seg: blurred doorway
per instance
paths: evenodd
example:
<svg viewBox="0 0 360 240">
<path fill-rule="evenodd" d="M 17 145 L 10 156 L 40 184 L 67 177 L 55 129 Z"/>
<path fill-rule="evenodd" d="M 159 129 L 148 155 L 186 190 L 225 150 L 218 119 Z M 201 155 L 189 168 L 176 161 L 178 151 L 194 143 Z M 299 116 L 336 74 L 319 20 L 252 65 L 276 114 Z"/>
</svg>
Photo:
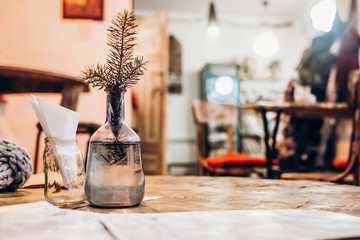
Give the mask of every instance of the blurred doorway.
<svg viewBox="0 0 360 240">
<path fill-rule="evenodd" d="M 135 55 L 144 56 L 145 61 L 149 61 L 146 66 L 147 70 L 138 83 L 133 89 L 133 100 L 135 103 L 135 108 L 133 112 L 133 124 L 141 139 L 144 169 L 146 174 L 167 174 L 166 153 L 166 104 L 168 84 L 169 60 L 169 38 L 167 30 L 168 20 L 168 14 L 167 10 L 163 10 L 151 16 L 141 18 L 137 20 L 138 27 L 138 37 Z"/>
</svg>

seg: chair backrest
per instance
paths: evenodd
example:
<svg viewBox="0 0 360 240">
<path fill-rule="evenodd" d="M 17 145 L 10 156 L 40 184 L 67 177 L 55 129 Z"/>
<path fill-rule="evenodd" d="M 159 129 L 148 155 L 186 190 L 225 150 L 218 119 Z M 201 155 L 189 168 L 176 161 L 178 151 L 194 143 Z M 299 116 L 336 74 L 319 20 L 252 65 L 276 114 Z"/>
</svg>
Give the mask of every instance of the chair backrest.
<svg viewBox="0 0 360 240">
<path fill-rule="evenodd" d="M 204 142 L 200 124 L 213 123 L 223 124 L 227 126 L 227 141 L 226 146 L 227 152 L 232 152 L 232 129 L 238 122 L 239 112 L 238 108 L 232 105 L 216 103 L 202 100 L 195 99 L 192 104 L 192 109 L 195 126 L 197 138 L 199 156 L 200 160 L 205 155 Z"/>
<path fill-rule="evenodd" d="M 359 95 L 360 89 L 360 70 L 354 70 L 349 73 L 347 87 L 347 103 L 350 109 L 354 110 L 360 106 L 360 93 Z"/>
<path fill-rule="evenodd" d="M 195 121 L 200 124 L 205 123 L 219 123 L 227 125 L 236 125 L 238 122 L 238 108 L 232 105 L 211 102 L 204 100 L 200 100 L 196 99 L 193 101 L 192 108 Z"/>
</svg>

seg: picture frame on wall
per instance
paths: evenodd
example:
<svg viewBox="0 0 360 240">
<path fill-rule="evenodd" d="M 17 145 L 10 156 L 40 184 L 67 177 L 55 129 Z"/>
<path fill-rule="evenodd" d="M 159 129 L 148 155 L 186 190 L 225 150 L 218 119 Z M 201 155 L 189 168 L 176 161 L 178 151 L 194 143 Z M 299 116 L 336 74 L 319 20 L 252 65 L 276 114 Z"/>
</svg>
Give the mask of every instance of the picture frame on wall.
<svg viewBox="0 0 360 240">
<path fill-rule="evenodd" d="M 66 19 L 84 19 L 99 20 L 103 20 L 103 10 L 104 0 L 62 0 L 63 2 L 63 18 Z"/>
</svg>

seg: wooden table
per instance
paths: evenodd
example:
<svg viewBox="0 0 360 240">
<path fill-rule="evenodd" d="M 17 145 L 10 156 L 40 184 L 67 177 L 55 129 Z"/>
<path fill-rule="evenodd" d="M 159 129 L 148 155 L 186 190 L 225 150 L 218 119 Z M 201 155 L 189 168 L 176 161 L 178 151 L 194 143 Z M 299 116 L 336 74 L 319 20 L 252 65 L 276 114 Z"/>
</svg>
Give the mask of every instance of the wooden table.
<svg viewBox="0 0 360 240">
<path fill-rule="evenodd" d="M 246 178 L 238 177 L 215 177 L 183 176 L 146 176 L 146 189 L 145 196 L 158 196 L 162 198 L 143 202 L 139 206 L 128 208 L 99 208 L 89 207 L 88 205 L 78 208 L 78 210 L 106 213 L 112 212 L 123 213 L 154 213 L 177 212 L 202 211 L 229 210 L 251 210 L 290 209 L 322 210 L 340 213 L 344 213 L 356 216 L 360 216 L 360 210 L 359 206 L 360 198 L 360 194 L 359 187 L 351 185 L 343 185 L 334 183 L 302 180 L 300 181 Z M 43 188 L 22 188 L 14 192 L 6 193 L 0 193 L 0 207 L 16 204 L 44 201 Z M 37 182 L 32 180 L 32 183 L 38 183 L 39 179 L 43 181 L 43 175 L 39 173 Z"/>
<path fill-rule="evenodd" d="M 357 185 L 359 185 L 358 168 L 358 141 L 353 140 L 358 138 L 358 130 L 357 132 L 359 121 L 359 109 L 353 110 L 349 108 L 347 103 L 342 103 L 320 102 L 312 104 L 304 104 L 285 102 L 258 102 L 256 103 L 247 103 L 242 106 L 245 109 L 252 109 L 261 112 L 264 128 L 264 139 L 266 148 L 267 166 L 267 173 L 269 178 L 274 178 L 275 175 L 273 170 L 272 161 L 276 156 L 277 152 L 275 148 L 276 142 L 276 137 L 278 130 L 281 113 L 283 113 L 298 117 L 308 118 L 312 118 L 316 119 L 320 118 L 353 119 L 353 133 L 351 141 L 351 146 L 347 168 L 341 173 L 331 177 L 317 175 L 318 180 L 337 182 L 344 180 L 347 175 L 352 172 L 354 173 L 354 178 L 353 182 Z M 269 144 L 270 135 L 268 127 L 268 121 L 266 116 L 267 112 L 276 112 L 276 120 L 274 128 L 272 132 L 272 145 Z M 308 178 L 309 174 L 302 174 L 300 173 L 296 176 Z"/>
<path fill-rule="evenodd" d="M 10 66 L 0 66 L 0 95 L 7 94 L 30 93 L 61 93 L 62 95 L 61 105 L 67 108 L 75 110 L 80 92 L 89 92 L 89 87 L 85 83 L 81 82 L 78 78 L 68 75 L 34 69 Z"/>
<path fill-rule="evenodd" d="M 94 208 L 87 205 L 79 206 L 75 209 L 80 211 L 60 209 L 44 202 L 43 188 L 32 189 L 28 188 L 19 189 L 12 193 L 0 193 L 0 231 L 5 239 L 21 240 L 26 239 L 52 239 L 56 240 L 69 239 L 132 239 L 136 240 L 147 239 L 282 239 L 354 239 L 360 235 L 359 225 L 360 221 L 360 195 L 358 186 L 315 181 L 298 181 L 233 177 L 163 176 L 146 176 L 146 186 L 145 197 L 157 196 L 162 198 L 142 202 L 139 206 L 127 208 Z M 13 204 L 29 203 L 37 202 L 39 203 L 18 206 Z"/>
</svg>

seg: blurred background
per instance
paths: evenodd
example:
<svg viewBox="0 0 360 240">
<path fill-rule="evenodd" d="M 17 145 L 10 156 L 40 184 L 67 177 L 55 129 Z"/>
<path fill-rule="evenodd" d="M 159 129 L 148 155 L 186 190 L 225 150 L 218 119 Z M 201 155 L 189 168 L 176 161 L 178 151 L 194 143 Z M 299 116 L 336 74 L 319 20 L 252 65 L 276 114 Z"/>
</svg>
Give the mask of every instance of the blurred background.
<svg viewBox="0 0 360 240">
<path fill-rule="evenodd" d="M 191 114 L 191 104 L 193 99 L 202 98 L 240 106 L 242 102 L 267 101 L 283 101 L 285 90 L 290 80 L 298 78 L 296 69 L 300 62 L 305 50 L 310 47 L 314 38 L 332 30 L 336 10 L 341 21 L 358 30 L 356 1 L 346 0 L 337 1 L 323 0 L 229 0 L 225 1 L 193 0 L 176 1 L 166 0 L 55 0 L 51 1 L 41 0 L 1 0 L 0 5 L 0 65 L 21 67 L 44 70 L 78 77 L 86 65 L 105 63 L 108 50 L 106 43 L 106 29 L 118 11 L 125 9 L 133 10 L 139 22 L 139 33 L 136 54 L 143 55 L 148 61 L 148 73 L 133 90 L 126 93 L 126 106 L 125 117 L 128 124 L 138 131 L 144 146 L 144 164 L 149 174 L 169 174 L 174 175 L 197 174 L 197 161 L 194 126 Z M 36 125 L 38 121 L 29 102 L 29 93 L 2 95 L 1 120 L 1 138 L 8 139 L 26 148 L 31 157 L 35 156 Z M 105 121 L 105 92 L 90 88 L 90 92 L 80 93 L 77 110 L 81 115 L 81 120 L 101 124 Z M 95 4 L 100 4 L 101 18 L 97 19 L 84 15 L 80 17 L 69 10 L 68 15 L 64 14 L 65 6 L 99 6 Z M 249 123 L 254 135 L 262 136 L 261 121 L 255 116 L 249 116 Z M 38 93 L 37 95 L 60 104 L 61 94 Z M 79 136 L 79 144 L 85 156 L 88 136 Z M 252 148 L 257 153 L 265 153 L 260 139 Z M 354 15 L 349 23 L 351 11 Z"/>
</svg>

